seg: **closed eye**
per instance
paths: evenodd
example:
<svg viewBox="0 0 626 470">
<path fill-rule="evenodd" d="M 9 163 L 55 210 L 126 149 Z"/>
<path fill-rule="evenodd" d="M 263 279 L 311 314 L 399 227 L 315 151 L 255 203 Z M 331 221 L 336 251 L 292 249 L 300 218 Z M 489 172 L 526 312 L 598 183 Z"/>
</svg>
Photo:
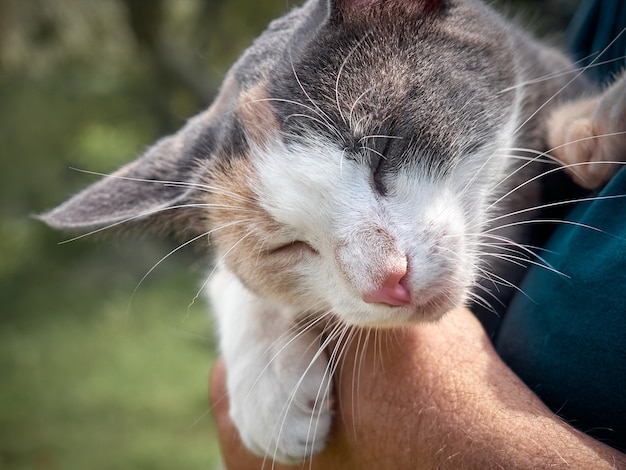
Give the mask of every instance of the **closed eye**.
<svg viewBox="0 0 626 470">
<path fill-rule="evenodd" d="M 319 254 L 319 252 L 309 244 L 307 242 L 296 240 L 291 242 L 276 246 L 268 250 L 268 254 L 273 255 L 279 255 L 295 254 L 300 253 L 304 251 L 314 254 Z"/>
<path fill-rule="evenodd" d="M 378 157 L 378 159 L 374 166 L 372 170 L 372 181 L 374 188 L 379 195 L 384 196 L 388 193 L 387 192 L 386 188 L 383 182 L 383 164 L 384 160 L 382 157 Z"/>
</svg>

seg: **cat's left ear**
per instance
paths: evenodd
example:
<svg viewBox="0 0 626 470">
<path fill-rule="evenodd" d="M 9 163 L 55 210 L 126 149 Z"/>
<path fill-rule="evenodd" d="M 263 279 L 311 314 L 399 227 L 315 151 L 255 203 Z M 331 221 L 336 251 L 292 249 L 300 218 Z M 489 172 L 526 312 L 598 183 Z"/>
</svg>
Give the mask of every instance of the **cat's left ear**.
<svg viewBox="0 0 626 470">
<path fill-rule="evenodd" d="M 82 233 L 113 227 L 124 229 L 140 226 L 142 230 L 149 229 L 179 233 L 194 231 L 203 226 L 200 219 L 206 217 L 206 210 L 202 210 L 201 197 L 203 187 L 200 181 L 203 173 L 214 157 L 218 136 L 228 135 L 228 124 L 223 118 L 233 101 L 236 86 L 224 86 L 220 95 L 209 110 L 193 118 L 177 133 L 160 140 L 134 161 L 83 190 L 56 208 L 38 217 L 53 228 Z"/>
<path fill-rule="evenodd" d="M 172 217 L 180 217 L 173 208 L 188 205 L 192 188 L 193 177 L 188 173 L 193 164 L 189 156 L 185 154 L 182 139 L 176 134 L 159 141 L 136 160 L 80 192 L 56 208 L 38 217 L 53 228 L 77 232 L 85 232 L 137 222 L 147 222 L 171 225 L 166 221 Z"/>
</svg>

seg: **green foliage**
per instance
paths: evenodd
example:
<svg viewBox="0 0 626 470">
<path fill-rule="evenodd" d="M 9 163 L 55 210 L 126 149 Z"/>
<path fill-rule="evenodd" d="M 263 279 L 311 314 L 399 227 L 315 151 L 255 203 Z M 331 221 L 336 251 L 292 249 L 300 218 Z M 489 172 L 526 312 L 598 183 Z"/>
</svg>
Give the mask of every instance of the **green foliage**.
<svg viewBox="0 0 626 470">
<path fill-rule="evenodd" d="M 211 468 L 218 456 L 206 398 L 207 371 L 213 355 L 204 310 L 199 306 L 187 312 L 187 305 L 197 289 L 192 276 L 177 274 L 175 269 L 169 269 L 169 280 L 162 276 L 140 290 L 128 308 L 130 293 L 127 288 L 132 275 L 112 286 L 85 291 L 85 285 L 74 286 L 70 291 L 82 290 L 78 298 L 66 293 L 47 292 L 48 306 L 36 298 L 25 302 L 22 317 L 4 322 L 0 335 L 0 371 L 4 384 L 0 391 L 0 467 L 15 469 L 28 468 L 99 469 L 122 468 Z M 82 283 L 98 285 L 100 275 L 91 273 L 81 264 L 70 274 L 88 276 Z"/>
<path fill-rule="evenodd" d="M 206 260 L 196 253 L 178 252 L 161 265 L 132 293 L 142 278 L 174 245 L 146 239 L 89 238 L 59 245 L 67 236 L 48 229 L 30 215 L 47 210 L 96 178 L 70 168 L 108 173 L 130 160 L 160 136 L 178 129 L 184 121 L 208 104 L 228 66 L 268 21 L 286 7 L 283 1 L 128 0 L 124 1 L 34 0 L 27 2 L 0 0 L 0 311 L 0 468 L 23 469 L 213 468 L 219 456 L 207 399 L 207 377 L 214 351 L 209 315 L 202 297 L 190 306 L 208 272 Z"/>
</svg>

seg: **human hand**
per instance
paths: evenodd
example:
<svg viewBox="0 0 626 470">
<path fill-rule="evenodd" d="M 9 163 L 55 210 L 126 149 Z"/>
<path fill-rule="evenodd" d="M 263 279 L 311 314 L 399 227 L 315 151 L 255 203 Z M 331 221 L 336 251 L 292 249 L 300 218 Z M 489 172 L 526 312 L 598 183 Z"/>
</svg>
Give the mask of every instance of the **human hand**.
<svg viewBox="0 0 626 470">
<path fill-rule="evenodd" d="M 222 361 L 215 364 L 211 377 L 211 398 L 226 468 L 238 470 L 269 468 L 280 470 L 307 468 L 314 470 L 383 468 L 404 469 L 448 468 L 452 469 L 500 467 L 509 468 L 626 468 L 624 456 L 566 425 L 541 403 L 500 360 L 474 316 L 465 308 L 448 313 L 440 322 L 391 331 L 357 332 L 354 341 L 341 346 L 341 360 L 335 377 L 336 413 L 331 439 L 326 448 L 309 462 L 293 466 L 283 466 L 253 455 L 245 449 L 228 417 L 228 401 L 225 388 L 225 371 Z"/>
</svg>

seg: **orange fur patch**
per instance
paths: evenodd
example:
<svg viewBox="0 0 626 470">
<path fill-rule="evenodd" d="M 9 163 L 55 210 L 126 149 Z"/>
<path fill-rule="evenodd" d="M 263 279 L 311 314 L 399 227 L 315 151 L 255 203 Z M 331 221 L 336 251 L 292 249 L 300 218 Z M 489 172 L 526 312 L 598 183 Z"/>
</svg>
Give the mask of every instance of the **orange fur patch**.
<svg viewBox="0 0 626 470">
<path fill-rule="evenodd" d="M 267 92 L 267 86 L 265 80 L 255 85 L 244 93 L 241 97 L 237 109 L 238 115 L 244 127 L 246 134 L 250 142 L 262 147 L 266 145 L 268 138 L 278 136 L 280 127 L 272 108 L 271 102 L 268 97 Z"/>
<path fill-rule="evenodd" d="M 260 205 L 254 190 L 258 176 L 248 159 L 234 156 L 229 163 L 218 170 L 213 169 L 210 179 L 206 183 L 215 189 L 206 196 L 206 201 L 210 206 L 210 216 L 211 244 L 215 247 L 218 258 L 237 275 L 247 288 L 256 293 L 293 302 L 298 295 L 298 276 L 293 270 L 293 266 L 302 254 L 296 250 L 273 251 L 275 240 L 283 228 Z"/>
</svg>

